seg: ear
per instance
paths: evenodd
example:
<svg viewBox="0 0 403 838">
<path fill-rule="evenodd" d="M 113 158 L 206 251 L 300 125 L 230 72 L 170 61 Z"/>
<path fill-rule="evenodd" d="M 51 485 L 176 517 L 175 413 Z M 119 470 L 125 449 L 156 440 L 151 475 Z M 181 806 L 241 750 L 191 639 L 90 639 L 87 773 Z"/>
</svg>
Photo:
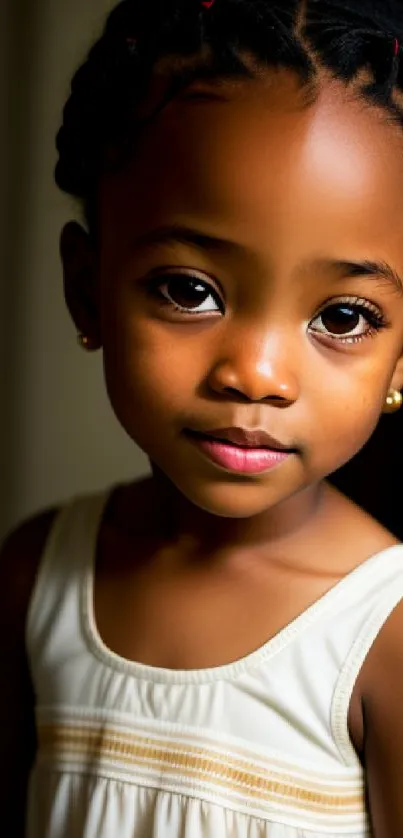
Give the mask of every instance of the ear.
<svg viewBox="0 0 403 838">
<path fill-rule="evenodd" d="M 102 344 L 99 313 L 99 287 L 96 263 L 96 253 L 88 234 L 77 222 L 70 222 L 64 228 L 61 235 L 60 248 L 64 274 L 64 293 L 67 306 L 71 316 L 79 333 L 89 338 L 94 348 L 100 348 Z"/>
<path fill-rule="evenodd" d="M 403 391 L 403 352 L 396 365 L 393 376 L 391 384 L 391 389 L 394 389 L 398 391 Z"/>
</svg>

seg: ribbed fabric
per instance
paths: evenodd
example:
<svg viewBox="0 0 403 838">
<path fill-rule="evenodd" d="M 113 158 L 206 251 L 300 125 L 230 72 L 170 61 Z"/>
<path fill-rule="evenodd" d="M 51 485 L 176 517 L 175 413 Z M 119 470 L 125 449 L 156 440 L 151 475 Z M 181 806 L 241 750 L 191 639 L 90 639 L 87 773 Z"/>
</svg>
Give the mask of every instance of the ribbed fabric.
<svg viewBox="0 0 403 838">
<path fill-rule="evenodd" d="M 30 784 L 27 838 L 314 838 L 370 835 L 364 792 L 365 777 L 348 735 L 348 712 L 352 690 L 368 651 L 392 610 L 403 597 L 403 546 L 393 547 L 367 560 L 259 650 L 232 664 L 207 670 L 171 671 L 126 661 L 106 648 L 98 634 L 93 611 L 93 574 L 97 535 L 109 493 L 76 500 L 61 511 L 50 535 L 31 601 L 27 624 L 27 647 L 37 699 L 38 753 Z"/>
</svg>

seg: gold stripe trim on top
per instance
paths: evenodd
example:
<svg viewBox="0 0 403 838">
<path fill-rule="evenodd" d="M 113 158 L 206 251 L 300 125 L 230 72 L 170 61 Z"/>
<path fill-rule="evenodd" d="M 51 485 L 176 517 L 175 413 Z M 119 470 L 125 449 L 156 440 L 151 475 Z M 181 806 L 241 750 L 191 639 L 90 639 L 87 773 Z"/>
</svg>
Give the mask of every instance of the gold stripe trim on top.
<svg viewBox="0 0 403 838">
<path fill-rule="evenodd" d="M 340 784 L 312 782 L 309 776 L 302 778 L 268 768 L 257 770 L 253 763 L 229 756 L 223 751 L 219 757 L 206 749 L 191 747 L 173 739 L 166 741 L 122 733 L 120 729 L 107 726 L 90 729 L 84 726 L 62 725 L 39 725 L 40 758 L 55 757 L 64 761 L 69 758 L 79 759 L 83 764 L 89 760 L 93 762 L 112 761 L 134 771 L 147 770 L 159 775 L 176 775 L 179 770 L 182 783 L 197 781 L 210 784 L 229 793 L 243 794 L 247 798 L 258 800 L 264 805 L 274 802 L 317 813 L 340 815 L 362 814 L 365 810 L 364 787 L 358 783 L 347 789 Z"/>
<path fill-rule="evenodd" d="M 178 747 L 190 753 L 205 755 L 207 751 L 212 757 L 227 762 L 229 755 L 231 763 L 241 763 L 257 772 L 261 770 L 264 774 L 268 761 L 272 770 L 279 769 L 281 774 L 290 774 L 294 778 L 302 778 L 304 783 L 308 780 L 309 785 L 332 790 L 337 786 L 356 790 L 364 787 L 363 771 L 349 769 L 345 767 L 344 771 L 325 773 L 328 779 L 328 785 L 323 779 L 323 771 L 315 771 L 296 761 L 287 762 L 276 754 L 265 750 L 258 751 L 257 746 L 252 748 L 224 737 L 214 737 L 210 731 L 199 732 L 199 728 L 193 728 L 188 732 L 176 725 L 169 725 L 137 719 L 132 717 L 124 723 L 119 721 L 116 714 L 110 715 L 75 711 L 74 708 L 42 708 L 37 709 L 37 728 L 55 727 L 77 728 L 87 731 L 109 731 L 116 737 L 140 740 L 146 743 L 158 744 L 162 747 Z"/>
</svg>

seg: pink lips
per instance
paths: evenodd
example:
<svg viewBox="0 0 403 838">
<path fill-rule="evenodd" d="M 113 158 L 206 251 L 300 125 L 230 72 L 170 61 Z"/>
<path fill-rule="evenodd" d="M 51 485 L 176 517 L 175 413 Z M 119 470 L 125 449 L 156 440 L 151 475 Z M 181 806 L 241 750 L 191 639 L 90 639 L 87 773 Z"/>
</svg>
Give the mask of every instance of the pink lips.
<svg viewBox="0 0 403 838">
<path fill-rule="evenodd" d="M 260 474 L 273 469 L 287 460 L 292 452 L 263 432 L 247 432 L 240 429 L 227 429 L 219 431 L 201 434 L 192 432 L 188 435 L 199 449 L 212 461 L 221 467 L 229 471 L 240 474 Z"/>
</svg>

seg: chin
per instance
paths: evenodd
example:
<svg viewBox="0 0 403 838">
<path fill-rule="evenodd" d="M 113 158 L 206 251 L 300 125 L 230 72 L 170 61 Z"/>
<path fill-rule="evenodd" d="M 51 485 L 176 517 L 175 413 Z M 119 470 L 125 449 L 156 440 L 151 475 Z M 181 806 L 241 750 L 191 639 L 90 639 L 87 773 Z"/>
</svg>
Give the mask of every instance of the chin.
<svg viewBox="0 0 403 838">
<path fill-rule="evenodd" d="M 208 514 L 223 518 L 236 519 L 247 519 L 262 515 L 286 498 L 278 496 L 280 492 L 246 478 L 239 478 L 234 482 L 224 482 L 213 485 L 185 485 L 176 483 L 177 488 L 187 499 L 192 504 Z"/>
</svg>

